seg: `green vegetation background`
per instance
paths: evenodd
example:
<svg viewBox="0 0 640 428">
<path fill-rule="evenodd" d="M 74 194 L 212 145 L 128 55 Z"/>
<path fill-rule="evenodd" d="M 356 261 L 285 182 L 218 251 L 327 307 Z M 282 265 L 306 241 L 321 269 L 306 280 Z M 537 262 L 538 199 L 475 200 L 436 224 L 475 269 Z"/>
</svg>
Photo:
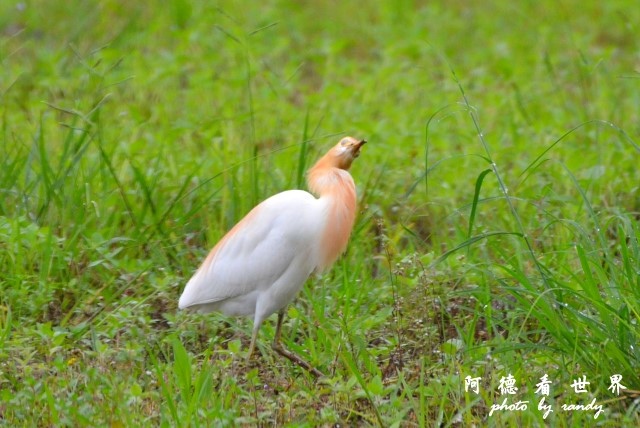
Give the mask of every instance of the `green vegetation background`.
<svg viewBox="0 0 640 428">
<path fill-rule="evenodd" d="M 0 424 L 10 426 L 220 426 L 224 425 L 541 426 L 638 426 L 640 275 L 639 217 L 640 9 L 630 1 L 309 1 L 58 1 L 2 1 L 0 20 Z M 311 279 L 285 320 L 284 343 L 329 375 L 318 381 L 272 353 L 273 323 L 267 322 L 261 332 L 260 357 L 247 364 L 244 359 L 251 321 L 177 313 L 177 300 L 184 284 L 211 246 L 256 203 L 281 190 L 304 187 L 304 171 L 343 134 L 369 140 L 352 170 L 360 195 L 360 212 L 348 251 L 328 274 Z M 548 374 L 554 411 L 545 421 L 537 407 L 536 382 Z M 562 412 L 562 403 L 590 403 L 595 397 L 605 411 L 595 420 L 591 411 Z M 528 411 L 490 411 L 492 404 L 529 400 Z M 501 378 L 511 374 L 516 378 L 517 395 L 501 396 L 498 387 Z M 612 374 L 621 374 L 628 389 L 617 395 L 608 389 Z M 587 394 L 575 394 L 570 384 L 583 375 L 590 381 Z M 479 394 L 464 390 L 464 377 L 481 377 Z"/>
</svg>

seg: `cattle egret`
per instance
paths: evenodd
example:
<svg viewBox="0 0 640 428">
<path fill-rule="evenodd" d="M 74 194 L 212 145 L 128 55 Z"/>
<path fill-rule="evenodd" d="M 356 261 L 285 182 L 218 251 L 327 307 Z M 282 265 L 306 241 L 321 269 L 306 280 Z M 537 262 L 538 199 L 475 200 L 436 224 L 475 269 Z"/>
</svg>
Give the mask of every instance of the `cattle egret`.
<svg viewBox="0 0 640 428">
<path fill-rule="evenodd" d="M 283 348 L 279 341 L 285 306 L 292 301 L 312 272 L 320 272 L 329 268 L 345 249 L 355 220 L 357 203 L 355 184 L 348 170 L 366 141 L 345 137 L 325 154 L 307 173 L 308 187 L 313 194 L 300 190 L 285 191 L 268 198 L 253 209 L 219 241 L 187 284 L 179 300 L 179 308 L 205 312 L 218 311 L 229 316 L 253 316 L 254 322 L 248 357 L 253 353 L 260 326 L 267 317 L 278 311 L 278 318 L 272 347 L 277 352 L 319 377 L 322 373 L 295 354 Z"/>
</svg>

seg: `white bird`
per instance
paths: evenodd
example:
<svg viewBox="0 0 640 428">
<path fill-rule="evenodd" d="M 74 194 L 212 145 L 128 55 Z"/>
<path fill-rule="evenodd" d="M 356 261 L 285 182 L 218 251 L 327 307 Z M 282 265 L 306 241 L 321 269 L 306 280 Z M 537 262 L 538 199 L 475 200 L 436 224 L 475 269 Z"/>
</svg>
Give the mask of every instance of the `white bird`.
<svg viewBox="0 0 640 428">
<path fill-rule="evenodd" d="M 313 271 L 320 272 L 330 267 L 345 249 L 355 220 L 357 203 L 355 183 L 348 171 L 354 159 L 358 157 L 362 146 L 366 141 L 345 137 L 325 154 L 307 173 L 307 184 L 313 194 L 300 190 L 283 191 L 267 199 L 254 208 L 219 241 L 187 284 L 179 300 L 179 308 L 205 312 L 218 311 L 229 316 L 253 316 L 254 322 L 248 357 L 253 353 L 259 329 L 264 320 L 277 311 L 278 319 L 272 348 L 319 377 L 322 373 L 293 353 L 284 349 L 279 343 L 285 306 L 293 300 Z"/>
</svg>

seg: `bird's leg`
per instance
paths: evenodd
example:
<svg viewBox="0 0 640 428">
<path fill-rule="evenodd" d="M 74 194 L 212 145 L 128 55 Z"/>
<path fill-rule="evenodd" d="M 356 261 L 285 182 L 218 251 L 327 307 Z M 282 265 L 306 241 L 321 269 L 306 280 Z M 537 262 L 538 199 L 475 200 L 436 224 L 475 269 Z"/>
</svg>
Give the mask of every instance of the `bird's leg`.
<svg viewBox="0 0 640 428">
<path fill-rule="evenodd" d="M 249 361 L 255 349 L 255 345 L 256 343 L 260 325 L 258 324 L 259 325 L 254 325 L 254 328 L 253 328 L 251 340 L 247 356 L 246 355 L 246 360 Z"/>
<path fill-rule="evenodd" d="M 275 335 L 274 336 L 274 340 L 272 344 L 272 349 L 282 356 L 288 359 L 306 370 L 316 377 L 324 377 L 325 375 L 306 361 L 296 354 L 286 349 L 281 345 L 280 340 L 281 332 L 281 328 L 284 317 L 284 309 L 278 312 L 278 317 Z"/>
<path fill-rule="evenodd" d="M 275 347 L 280 346 L 281 329 L 283 320 L 284 318 L 284 309 L 283 309 L 278 312 L 277 324 L 276 327 L 276 331 L 274 336 L 273 347 L 275 350 Z"/>
</svg>

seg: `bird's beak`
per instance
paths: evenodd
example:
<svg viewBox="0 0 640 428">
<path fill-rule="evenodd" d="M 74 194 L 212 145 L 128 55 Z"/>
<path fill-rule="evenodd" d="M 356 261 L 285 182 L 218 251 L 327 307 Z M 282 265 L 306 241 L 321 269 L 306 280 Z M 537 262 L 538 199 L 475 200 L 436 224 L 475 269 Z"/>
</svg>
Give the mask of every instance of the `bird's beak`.
<svg viewBox="0 0 640 428">
<path fill-rule="evenodd" d="M 367 141 L 363 139 L 362 138 L 355 146 L 354 144 L 353 156 L 354 158 L 358 157 L 360 153 L 360 149 Z"/>
</svg>

